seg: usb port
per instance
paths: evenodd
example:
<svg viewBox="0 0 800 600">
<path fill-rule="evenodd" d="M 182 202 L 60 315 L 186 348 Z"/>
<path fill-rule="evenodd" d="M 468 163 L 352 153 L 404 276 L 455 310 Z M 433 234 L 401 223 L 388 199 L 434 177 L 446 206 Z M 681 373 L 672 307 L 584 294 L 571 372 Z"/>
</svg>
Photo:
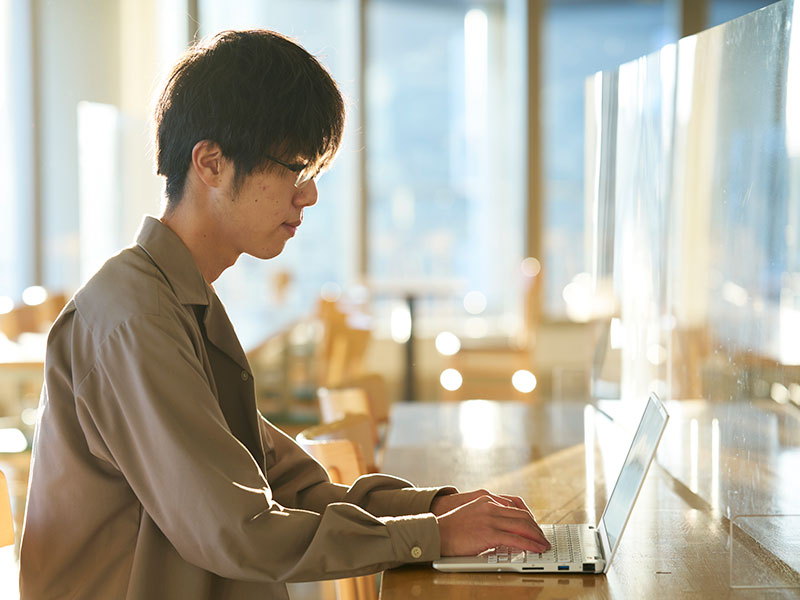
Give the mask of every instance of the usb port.
<svg viewBox="0 0 800 600">
<path fill-rule="evenodd" d="M 558 570 L 569 570 L 569 566 L 567 565 L 559 565 L 558 568 Z"/>
</svg>

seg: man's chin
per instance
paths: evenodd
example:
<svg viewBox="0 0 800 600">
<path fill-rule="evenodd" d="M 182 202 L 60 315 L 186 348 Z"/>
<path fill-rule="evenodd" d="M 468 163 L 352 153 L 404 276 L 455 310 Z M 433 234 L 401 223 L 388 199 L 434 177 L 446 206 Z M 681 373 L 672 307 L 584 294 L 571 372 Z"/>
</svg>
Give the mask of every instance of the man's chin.
<svg viewBox="0 0 800 600">
<path fill-rule="evenodd" d="M 262 249 L 257 252 L 253 253 L 248 253 L 249 255 L 261 260 L 266 260 L 274 258 L 280 254 L 285 249 L 285 244 L 277 248 L 274 247 Z"/>
</svg>

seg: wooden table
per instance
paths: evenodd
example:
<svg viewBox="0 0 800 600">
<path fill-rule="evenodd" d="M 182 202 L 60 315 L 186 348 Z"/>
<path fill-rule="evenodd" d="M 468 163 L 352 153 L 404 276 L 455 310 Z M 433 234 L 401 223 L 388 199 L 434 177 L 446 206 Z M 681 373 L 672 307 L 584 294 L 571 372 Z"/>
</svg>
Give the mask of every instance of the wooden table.
<svg viewBox="0 0 800 600">
<path fill-rule="evenodd" d="M 472 401 L 450 404 L 399 404 L 394 406 L 382 470 L 406 478 L 421 486 L 452 483 L 465 490 L 480 487 L 523 496 L 540 522 L 597 522 L 633 435 L 593 408 L 581 403 L 528 403 Z M 439 573 L 428 566 L 409 566 L 386 571 L 382 579 L 381 599 L 438 598 L 478 599 L 489 598 L 764 598 L 765 590 L 733 590 L 730 586 L 729 522 L 702 498 L 691 491 L 664 468 L 653 463 L 610 569 L 606 575 L 540 575 Z M 770 565 L 770 557 L 752 543 L 746 551 L 753 564 Z M 769 598 L 800 598 L 800 589 L 767 591 Z M 681 427 L 674 417 L 669 427 Z"/>
</svg>

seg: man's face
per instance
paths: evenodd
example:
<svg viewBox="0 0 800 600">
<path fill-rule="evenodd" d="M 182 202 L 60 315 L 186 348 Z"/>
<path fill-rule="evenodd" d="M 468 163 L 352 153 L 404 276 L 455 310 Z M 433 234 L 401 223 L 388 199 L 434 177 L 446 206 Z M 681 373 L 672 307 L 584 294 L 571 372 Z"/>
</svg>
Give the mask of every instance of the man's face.
<svg viewBox="0 0 800 600">
<path fill-rule="evenodd" d="M 282 166 L 276 165 L 272 169 L 265 171 L 256 171 L 245 177 L 236 191 L 231 181 L 219 206 L 221 223 L 225 223 L 226 236 L 240 253 L 246 253 L 260 259 L 267 259 L 279 255 L 288 240 L 293 237 L 303 218 L 303 209 L 316 203 L 318 194 L 315 181 L 311 180 L 299 189 L 295 187 L 296 174 Z"/>
</svg>

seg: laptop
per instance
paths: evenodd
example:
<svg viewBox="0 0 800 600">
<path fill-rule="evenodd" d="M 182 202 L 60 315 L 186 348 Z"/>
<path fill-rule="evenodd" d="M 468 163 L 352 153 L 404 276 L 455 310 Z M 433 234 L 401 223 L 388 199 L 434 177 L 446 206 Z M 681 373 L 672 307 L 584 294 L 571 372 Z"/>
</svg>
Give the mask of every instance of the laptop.
<svg viewBox="0 0 800 600">
<path fill-rule="evenodd" d="M 660 441 L 669 417 L 664 406 L 655 393 L 651 393 L 619 475 L 598 524 L 539 524 L 552 546 L 548 552 L 542 554 L 510 548 L 496 548 L 475 556 L 445 557 L 433 562 L 433 567 L 441 571 L 454 572 L 467 572 L 578 573 L 603 573 L 607 572 Z"/>
</svg>

